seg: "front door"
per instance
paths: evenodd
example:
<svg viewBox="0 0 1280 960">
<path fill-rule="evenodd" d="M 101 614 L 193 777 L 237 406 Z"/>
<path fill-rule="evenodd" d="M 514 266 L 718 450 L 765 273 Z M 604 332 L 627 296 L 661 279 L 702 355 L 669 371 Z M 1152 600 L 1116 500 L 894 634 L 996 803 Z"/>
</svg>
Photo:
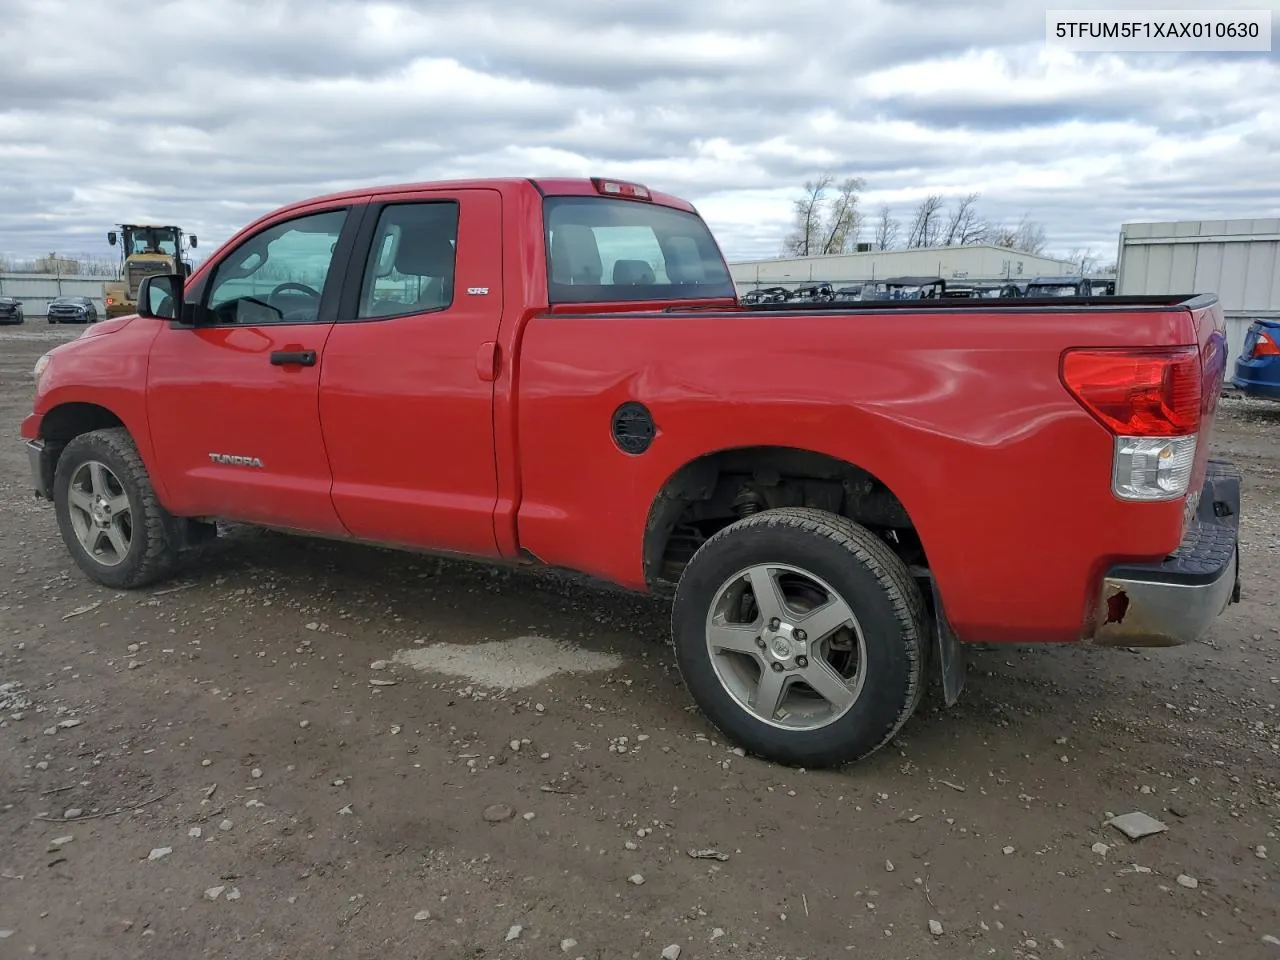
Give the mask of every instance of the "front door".
<svg viewBox="0 0 1280 960">
<path fill-rule="evenodd" d="M 330 497 L 331 477 L 320 426 L 318 388 L 327 342 L 333 329 L 345 257 L 353 241 L 359 205 L 311 209 L 271 222 L 234 245 L 187 292 L 196 325 L 166 327 L 155 339 L 150 353 L 147 406 L 155 455 L 171 508 L 180 515 L 214 517 L 323 534 L 345 534 Z"/>
<path fill-rule="evenodd" d="M 320 387 L 320 417 L 333 474 L 332 497 L 340 518 L 353 535 L 363 539 L 482 556 L 497 555 L 493 518 L 497 495 L 493 418 L 496 337 L 502 314 L 501 194 L 489 188 L 403 194 L 370 203 L 348 277 L 338 321 L 328 341 Z"/>
</svg>

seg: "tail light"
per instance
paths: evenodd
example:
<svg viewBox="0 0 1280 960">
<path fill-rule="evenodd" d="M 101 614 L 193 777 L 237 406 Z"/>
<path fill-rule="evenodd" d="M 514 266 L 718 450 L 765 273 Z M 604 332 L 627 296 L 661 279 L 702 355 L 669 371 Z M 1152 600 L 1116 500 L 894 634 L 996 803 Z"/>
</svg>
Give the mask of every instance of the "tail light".
<svg viewBox="0 0 1280 960">
<path fill-rule="evenodd" d="M 1114 436 L 1112 493 L 1123 500 L 1152 501 L 1176 499 L 1186 494 L 1193 466 L 1202 416 L 1202 378 L 1200 358 L 1196 347 L 1169 348 L 1093 348 L 1068 350 L 1062 360 L 1061 379 L 1075 400 Z"/>
<path fill-rule="evenodd" d="M 1270 334 L 1260 330 L 1258 333 L 1251 352 L 1251 357 L 1257 357 L 1280 356 L 1280 348 Z"/>
</svg>

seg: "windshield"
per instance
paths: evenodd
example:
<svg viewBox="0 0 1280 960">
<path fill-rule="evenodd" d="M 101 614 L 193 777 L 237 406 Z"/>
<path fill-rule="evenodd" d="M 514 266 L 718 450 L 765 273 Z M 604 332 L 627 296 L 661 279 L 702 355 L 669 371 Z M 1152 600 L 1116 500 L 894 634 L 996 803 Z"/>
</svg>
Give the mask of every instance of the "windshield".
<svg viewBox="0 0 1280 960">
<path fill-rule="evenodd" d="M 176 256 L 178 251 L 177 231 L 171 228 L 137 228 L 125 231 L 125 248 L 127 256 L 146 253 Z"/>
<path fill-rule="evenodd" d="M 705 223 L 695 214 L 651 203 L 600 197 L 555 197 L 544 200 L 550 303 L 573 303 L 734 297 L 737 293 L 717 245 Z"/>
</svg>

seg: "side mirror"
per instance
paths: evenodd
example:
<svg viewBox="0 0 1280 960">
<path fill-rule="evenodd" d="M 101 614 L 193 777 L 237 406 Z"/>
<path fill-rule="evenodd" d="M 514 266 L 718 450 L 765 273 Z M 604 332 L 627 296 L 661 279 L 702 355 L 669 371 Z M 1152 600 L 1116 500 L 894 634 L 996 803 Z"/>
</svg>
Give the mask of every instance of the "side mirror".
<svg viewBox="0 0 1280 960">
<path fill-rule="evenodd" d="M 196 235 L 193 234 L 189 236 L 189 244 L 190 248 L 195 249 L 198 244 L 198 239 Z"/>
<path fill-rule="evenodd" d="M 115 231 L 110 231 L 107 233 L 107 237 L 109 245 L 114 246 L 117 244 L 117 235 Z"/>
<path fill-rule="evenodd" d="M 137 308 L 139 316 L 170 320 L 177 320 L 183 316 L 184 277 L 180 274 L 158 274 L 144 277 L 139 288 Z"/>
</svg>

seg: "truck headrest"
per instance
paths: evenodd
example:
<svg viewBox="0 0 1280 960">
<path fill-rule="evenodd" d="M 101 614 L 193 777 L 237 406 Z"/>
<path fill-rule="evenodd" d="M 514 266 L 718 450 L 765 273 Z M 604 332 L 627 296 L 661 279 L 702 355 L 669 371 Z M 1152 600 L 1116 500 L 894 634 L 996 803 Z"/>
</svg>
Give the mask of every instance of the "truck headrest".
<svg viewBox="0 0 1280 960">
<path fill-rule="evenodd" d="M 454 271 L 455 251 L 446 233 L 442 232 L 437 224 L 419 226 L 410 226 L 403 229 L 396 254 L 395 268 L 401 275 L 422 276 L 438 278 L 451 277 Z"/>
<path fill-rule="evenodd" d="M 637 259 L 623 259 L 615 262 L 612 273 L 612 282 L 616 285 L 626 285 L 651 284 L 655 283 L 655 275 L 653 270 L 647 262 Z"/>
<path fill-rule="evenodd" d="M 594 233 L 589 226 L 581 224 L 565 224 L 555 228 L 552 235 L 550 254 L 552 281 L 563 284 L 600 284 L 603 272 L 602 263 Z"/>
</svg>

